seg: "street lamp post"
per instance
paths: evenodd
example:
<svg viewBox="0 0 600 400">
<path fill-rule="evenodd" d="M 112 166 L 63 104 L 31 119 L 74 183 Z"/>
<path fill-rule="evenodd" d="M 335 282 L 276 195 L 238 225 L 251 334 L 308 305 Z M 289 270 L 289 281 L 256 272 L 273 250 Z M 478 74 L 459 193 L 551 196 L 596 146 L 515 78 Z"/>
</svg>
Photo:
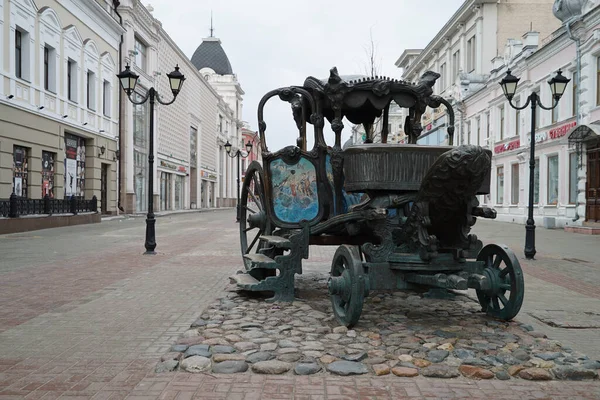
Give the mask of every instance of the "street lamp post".
<svg viewBox="0 0 600 400">
<path fill-rule="evenodd" d="M 245 156 L 239 148 L 232 156 L 231 152 L 232 146 L 227 140 L 225 147 L 227 154 L 230 158 L 237 158 L 237 193 L 236 216 L 236 222 L 239 222 L 240 218 L 240 157 L 245 158 L 249 156 L 252 150 L 253 145 L 250 139 L 246 144 L 246 152 Z"/>
<path fill-rule="evenodd" d="M 154 87 L 151 87 L 145 97 L 140 101 L 135 101 L 131 97 L 135 90 L 139 76 L 130 70 L 130 66 L 128 64 L 123 71 L 116 76 L 119 78 L 120 83 L 128 98 L 133 104 L 140 105 L 149 100 L 150 104 L 149 150 L 148 161 L 149 166 L 148 191 L 148 209 L 146 223 L 146 229 L 145 244 L 146 252 L 143 254 L 155 254 L 156 243 L 155 236 L 155 217 L 153 209 L 153 175 L 154 153 L 154 105 L 156 101 L 164 105 L 169 105 L 173 103 L 180 91 L 185 78 L 179 70 L 178 64 L 173 72 L 167 74 L 173 96 L 172 100 L 168 102 L 163 102 Z"/>
<path fill-rule="evenodd" d="M 554 77 L 548 81 L 551 89 L 554 104 L 550 107 L 545 107 L 541 102 L 539 97 L 536 92 L 532 92 L 524 106 L 518 107 L 513 104 L 512 100 L 516 92 L 518 83 L 520 79 L 512 75 L 510 69 L 500 83 L 505 96 L 508 100 L 511 107 L 517 110 L 524 110 L 530 103 L 532 115 L 531 122 L 530 145 L 530 156 L 529 165 L 530 169 L 529 184 L 528 217 L 526 224 L 526 231 L 524 252 L 526 259 L 533 259 L 536 253 L 535 244 L 535 222 L 533 217 L 535 157 L 535 140 L 536 118 L 536 107 L 538 106 L 545 110 L 552 110 L 557 106 L 560 99 L 564 93 L 567 85 L 570 80 L 563 76 L 560 68 Z"/>
</svg>

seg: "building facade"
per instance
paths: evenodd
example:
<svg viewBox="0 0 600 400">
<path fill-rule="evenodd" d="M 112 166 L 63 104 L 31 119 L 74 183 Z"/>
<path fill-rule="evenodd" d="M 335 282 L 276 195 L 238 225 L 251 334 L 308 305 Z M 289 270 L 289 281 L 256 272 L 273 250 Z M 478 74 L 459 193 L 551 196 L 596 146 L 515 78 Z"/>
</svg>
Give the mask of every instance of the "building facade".
<svg viewBox="0 0 600 400">
<path fill-rule="evenodd" d="M 209 208 L 235 204 L 235 172 L 230 161 L 224 164 L 218 138 L 225 138 L 230 130 L 237 134 L 236 122 L 241 111 L 241 90 L 237 81 L 232 85 L 239 87 L 238 112 L 232 108 L 223 93 L 228 93 L 229 84 L 220 92 L 194 62 L 194 57 L 188 58 L 162 27 L 161 23 L 152 14 L 152 6 L 144 7 L 139 0 L 122 0 L 118 10 L 128 31 L 124 39 L 121 68 L 128 64 L 140 78 L 133 99 L 138 101 L 144 98 L 151 87 L 155 88 L 164 102 L 170 101 L 172 97 L 167 76 L 177 65 L 186 78 L 181 91 L 173 104 L 169 105 L 154 104 L 154 204 L 157 211 Z M 125 199 L 125 211 L 131 213 L 147 211 L 148 194 L 149 104 L 134 105 L 122 94 L 122 163 L 121 189 Z M 228 189 L 225 202 L 221 200 L 220 185 Z"/>
<path fill-rule="evenodd" d="M 117 63 L 120 38 L 123 31 L 114 12 L 112 1 L 102 0 L 84 2 L 71 0 L 0 0 L 0 94 L 0 198 L 8 198 L 12 193 L 25 198 L 38 199 L 47 195 L 51 198 L 68 198 L 72 196 L 89 199 L 95 196 L 100 200 L 100 210 L 104 213 L 116 213 L 117 205 L 118 98 Z"/>
</svg>

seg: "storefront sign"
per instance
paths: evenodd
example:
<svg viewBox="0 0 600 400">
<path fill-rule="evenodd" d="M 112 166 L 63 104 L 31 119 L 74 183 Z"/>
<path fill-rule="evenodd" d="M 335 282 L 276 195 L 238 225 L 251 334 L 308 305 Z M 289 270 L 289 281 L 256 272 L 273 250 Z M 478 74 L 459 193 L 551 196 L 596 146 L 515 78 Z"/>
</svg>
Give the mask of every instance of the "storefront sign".
<svg viewBox="0 0 600 400">
<path fill-rule="evenodd" d="M 206 179 L 212 180 L 216 180 L 217 179 L 217 175 L 213 172 L 208 171 L 204 170 L 201 170 L 201 178 Z"/>
<path fill-rule="evenodd" d="M 549 137 L 552 139 L 556 139 L 566 135 L 569 131 L 577 125 L 576 121 L 574 121 L 569 123 L 550 130 L 549 133 Z"/>
<path fill-rule="evenodd" d="M 517 140 L 503 144 L 498 145 L 494 147 L 494 153 L 499 154 L 497 153 L 501 153 L 519 148 L 520 146 L 520 139 L 517 139 Z"/>
<path fill-rule="evenodd" d="M 185 166 L 179 166 L 177 169 L 178 173 L 179 172 L 187 173 L 187 170 Z"/>
<path fill-rule="evenodd" d="M 160 160 L 160 166 L 164 168 L 168 168 L 173 170 L 177 170 L 177 166 L 173 164 L 167 162 L 163 160 Z"/>
<path fill-rule="evenodd" d="M 537 144 L 546 141 L 548 138 L 548 132 L 543 132 L 539 133 L 536 133 L 535 136 L 535 143 Z M 528 143 L 530 143 L 531 139 L 529 134 L 528 138 Z"/>
</svg>

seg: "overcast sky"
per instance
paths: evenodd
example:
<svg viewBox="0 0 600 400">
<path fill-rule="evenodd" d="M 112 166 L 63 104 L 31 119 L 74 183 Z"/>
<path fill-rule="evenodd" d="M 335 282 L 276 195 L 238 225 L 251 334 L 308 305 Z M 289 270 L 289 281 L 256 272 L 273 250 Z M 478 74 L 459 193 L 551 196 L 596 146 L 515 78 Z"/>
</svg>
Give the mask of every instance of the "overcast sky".
<svg viewBox="0 0 600 400">
<path fill-rule="evenodd" d="M 370 29 L 374 39 L 380 75 L 401 78 L 401 70 L 393 65 L 405 48 L 424 48 L 461 5 L 464 0 L 388 0 L 373 2 L 353 0 L 219 0 L 141 0 L 146 5 L 151 4 L 154 8 L 153 16 L 162 22 L 163 27 L 189 58 L 205 36 L 209 35 L 211 9 L 213 14 L 214 36 L 219 37 L 245 93 L 243 119 L 248 122 L 253 130 L 258 130 L 256 111 L 259 100 L 267 91 L 283 86 L 302 85 L 307 76 L 328 77 L 330 67 L 337 66 L 340 75 L 364 74 L 369 63 L 366 50 L 369 46 Z M 265 112 L 267 127 L 267 144 L 271 151 L 294 144 L 297 132 L 289 104 L 274 98 L 267 105 Z M 348 139 L 350 127 L 346 122 L 343 139 Z M 332 133 L 325 136 L 331 146 Z"/>
</svg>

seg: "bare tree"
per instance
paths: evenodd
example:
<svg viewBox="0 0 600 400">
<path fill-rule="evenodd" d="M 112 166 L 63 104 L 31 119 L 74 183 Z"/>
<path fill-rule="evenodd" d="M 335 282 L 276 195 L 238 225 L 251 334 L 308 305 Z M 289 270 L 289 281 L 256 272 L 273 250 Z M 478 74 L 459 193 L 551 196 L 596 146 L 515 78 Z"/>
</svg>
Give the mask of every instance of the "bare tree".
<svg viewBox="0 0 600 400">
<path fill-rule="evenodd" d="M 373 27 L 371 27 L 369 34 L 369 42 L 363 46 L 366 56 L 367 61 L 364 66 L 365 74 L 371 77 L 380 76 L 382 70 L 380 57 L 378 56 L 376 43 L 373 37 Z M 373 141 L 376 142 L 381 141 L 380 135 L 381 129 L 382 118 L 380 117 L 375 119 L 372 126 L 371 125 L 370 130 L 373 134 Z"/>
</svg>

